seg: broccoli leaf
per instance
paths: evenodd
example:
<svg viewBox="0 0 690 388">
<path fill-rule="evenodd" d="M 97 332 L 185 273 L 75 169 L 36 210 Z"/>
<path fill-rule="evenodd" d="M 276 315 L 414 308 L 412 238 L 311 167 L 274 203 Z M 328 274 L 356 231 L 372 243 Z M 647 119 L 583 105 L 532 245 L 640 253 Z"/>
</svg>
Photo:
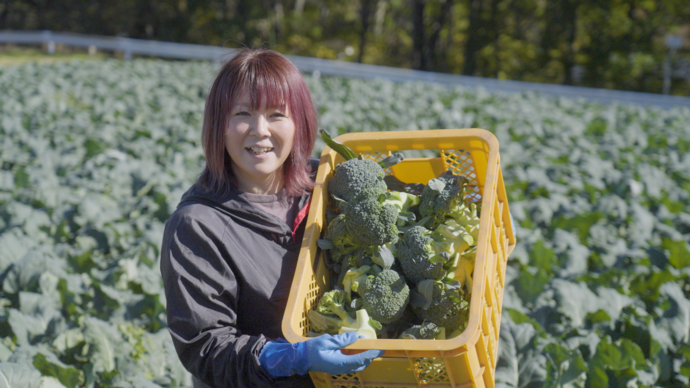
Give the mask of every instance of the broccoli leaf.
<svg viewBox="0 0 690 388">
<path fill-rule="evenodd" d="M 404 159 L 404 155 L 401 153 L 396 153 L 387 157 L 379 162 L 382 168 L 388 168 L 399 163 Z"/>
<path fill-rule="evenodd" d="M 427 309 L 431 305 L 434 285 L 434 279 L 421 280 L 417 285 L 416 290 L 412 289 L 410 292 L 410 302 L 413 306 L 420 307 L 423 309 Z"/>
<path fill-rule="evenodd" d="M 317 242 L 317 244 L 321 249 L 328 250 L 335 248 L 335 246 L 330 240 L 322 239 L 318 239 Z"/>
<path fill-rule="evenodd" d="M 403 192 L 416 195 L 421 195 L 425 186 L 424 184 L 416 183 L 407 183 L 403 182 L 396 177 L 392 175 L 386 175 L 384 178 L 384 182 L 385 182 L 389 190 Z"/>
<path fill-rule="evenodd" d="M 392 253 L 388 247 L 384 245 L 378 247 L 378 252 L 372 256 L 372 261 L 379 266 L 384 269 L 390 269 L 393 264 L 395 259 Z"/>
<path fill-rule="evenodd" d="M 353 159 L 357 157 L 357 156 L 351 149 L 344 145 L 332 139 L 328 133 L 324 129 L 320 129 L 319 131 L 324 142 L 331 148 L 347 160 Z"/>
</svg>

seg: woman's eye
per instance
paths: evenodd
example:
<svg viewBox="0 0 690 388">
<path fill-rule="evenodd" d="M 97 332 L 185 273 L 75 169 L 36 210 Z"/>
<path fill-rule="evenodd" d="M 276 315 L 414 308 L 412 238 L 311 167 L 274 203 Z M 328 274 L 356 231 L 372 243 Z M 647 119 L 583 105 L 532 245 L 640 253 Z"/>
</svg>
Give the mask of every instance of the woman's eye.
<svg viewBox="0 0 690 388">
<path fill-rule="evenodd" d="M 281 112 L 275 112 L 271 115 L 274 117 L 285 117 L 285 115 Z"/>
<path fill-rule="evenodd" d="M 234 114 L 237 116 L 248 116 L 249 114 L 248 112 L 244 111 L 240 111 Z"/>
</svg>

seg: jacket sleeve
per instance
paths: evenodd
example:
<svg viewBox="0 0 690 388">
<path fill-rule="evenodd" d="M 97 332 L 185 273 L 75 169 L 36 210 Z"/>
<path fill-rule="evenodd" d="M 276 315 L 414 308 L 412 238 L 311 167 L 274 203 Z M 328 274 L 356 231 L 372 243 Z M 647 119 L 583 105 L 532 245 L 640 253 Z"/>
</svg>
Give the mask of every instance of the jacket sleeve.
<svg viewBox="0 0 690 388">
<path fill-rule="evenodd" d="M 223 224 L 213 225 L 214 219 L 201 221 L 192 216 L 175 214 L 166 225 L 161 252 L 161 270 L 167 302 L 168 327 L 179 358 L 187 370 L 200 380 L 213 387 L 266 387 L 275 386 L 274 381 L 260 365 L 258 358 L 261 350 L 267 339 L 263 336 L 244 336 L 236 327 L 237 315 L 238 283 L 232 269 L 228 252 L 224 252 L 222 240 L 224 229 Z"/>
</svg>

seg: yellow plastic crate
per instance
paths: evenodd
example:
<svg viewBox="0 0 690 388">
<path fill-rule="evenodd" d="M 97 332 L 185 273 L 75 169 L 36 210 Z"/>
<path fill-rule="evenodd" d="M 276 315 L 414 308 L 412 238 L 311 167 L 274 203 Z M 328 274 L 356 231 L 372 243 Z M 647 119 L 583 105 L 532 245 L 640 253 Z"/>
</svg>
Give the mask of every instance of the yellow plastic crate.
<svg viewBox="0 0 690 388">
<path fill-rule="evenodd" d="M 425 183 L 449 169 L 470 179 L 471 184 L 476 185 L 475 198 L 482 201 L 479 235 L 470 304 L 470 314 L 467 328 L 460 336 L 446 340 L 407 340 L 393 339 L 359 340 L 342 351 L 351 354 L 371 349 L 386 350 L 384 356 L 375 360 L 361 373 L 342 375 L 330 375 L 326 373 L 310 373 L 316 387 L 335 387 L 350 388 L 361 387 L 384 388 L 431 387 L 494 387 L 506 262 L 515 245 L 499 158 L 498 141 L 490 132 L 480 129 L 439 130 L 354 133 L 339 136 L 336 140 L 350 147 L 354 152 L 379 161 L 392 153 L 407 150 L 440 150 L 440 157 L 407 159 L 385 171 L 408 183 Z M 336 165 L 345 159 L 326 146 L 321 157 L 304 237 L 282 325 L 283 334 L 289 342 L 304 341 L 310 328 L 307 312 L 314 308 L 322 294 L 330 289 L 330 277 L 317 242 L 325 226 L 325 211 L 328 201 L 327 183 Z"/>
</svg>

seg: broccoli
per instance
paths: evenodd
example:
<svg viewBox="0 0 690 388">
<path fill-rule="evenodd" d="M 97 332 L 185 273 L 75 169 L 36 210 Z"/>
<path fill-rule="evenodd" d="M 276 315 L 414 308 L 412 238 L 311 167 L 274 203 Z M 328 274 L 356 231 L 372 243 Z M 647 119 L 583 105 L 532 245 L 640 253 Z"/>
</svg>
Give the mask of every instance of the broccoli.
<svg viewBox="0 0 690 388">
<path fill-rule="evenodd" d="M 466 250 L 473 246 L 476 246 L 476 239 L 471 236 L 466 230 L 453 219 L 449 219 L 444 223 L 437 226 L 435 230 L 431 233 L 431 237 L 438 243 L 436 244 L 445 248 L 450 256 L 456 253 L 461 254 Z"/>
<path fill-rule="evenodd" d="M 364 265 L 358 268 L 351 268 L 346 271 L 343 277 L 342 282 L 343 287 L 348 296 L 349 301 L 352 299 L 351 295 L 351 291 L 358 292 L 359 285 L 363 283 L 369 275 L 369 273 L 372 267 L 368 265 Z"/>
<path fill-rule="evenodd" d="M 443 175 L 435 179 L 431 179 L 422 192 L 420 200 L 420 206 L 419 211 L 422 218 L 429 216 L 433 219 L 432 230 L 445 221 L 447 217 L 451 217 L 454 214 L 461 212 L 464 207 L 465 187 L 465 178 L 451 175 Z"/>
<path fill-rule="evenodd" d="M 459 290 L 451 289 L 441 282 L 436 281 L 433 285 L 433 289 L 430 302 L 427 308 L 416 305 L 412 305 L 412 309 L 417 317 L 427 322 L 433 323 L 437 326 L 446 328 L 447 331 L 452 331 L 456 329 L 464 329 L 467 323 L 469 312 L 469 305 L 468 301 L 462 298 Z"/>
<path fill-rule="evenodd" d="M 341 318 L 336 316 L 326 315 L 318 313 L 316 310 L 310 310 L 307 315 L 312 327 L 312 331 L 315 333 L 322 333 L 337 334 L 342 326 L 343 326 L 343 322 Z"/>
<path fill-rule="evenodd" d="M 448 259 L 439 254 L 444 252 L 448 253 L 449 247 L 443 244 L 438 244 L 430 237 L 432 232 L 421 226 L 416 226 L 406 231 L 396 244 L 395 249 L 398 255 L 397 259 L 403 270 L 405 276 L 411 283 L 415 284 L 424 279 L 440 279 L 444 277 L 446 273 L 443 267 L 444 261 Z"/>
<path fill-rule="evenodd" d="M 478 215 L 478 209 L 476 203 L 470 203 L 469 205 L 457 207 L 455 211 L 450 213 L 449 215 L 459 226 L 463 227 L 468 234 L 476 241 L 478 238 L 480 219 Z M 450 225 L 450 224 L 447 220 L 446 223 Z"/>
<path fill-rule="evenodd" d="M 427 322 L 420 325 L 415 325 L 402 332 L 400 336 L 401 339 L 435 339 L 440 334 L 441 329 L 431 322 Z"/>
<path fill-rule="evenodd" d="M 455 276 L 458 281 L 465 286 L 468 293 L 472 293 L 471 292 L 473 286 L 473 282 L 472 275 L 474 270 L 476 254 L 476 246 L 470 249 L 462 254 L 454 265 L 455 269 Z"/>
<path fill-rule="evenodd" d="M 354 253 L 359 247 L 354 242 L 347 231 L 344 220 L 344 215 L 341 214 L 328 223 L 325 240 L 319 240 L 319 246 L 329 251 L 328 257 L 334 266 L 334 271 L 339 272 L 345 270 L 351 266 L 347 265 L 349 260 L 354 257 Z"/>
<path fill-rule="evenodd" d="M 404 278 L 395 271 L 387 269 L 374 276 L 369 276 L 363 283 L 359 285 L 359 291 L 364 307 L 372 318 L 383 324 L 391 323 L 401 318 L 410 298 L 410 290 Z"/>
<path fill-rule="evenodd" d="M 424 279 L 430 279 L 439 280 L 446 276 L 449 271 L 446 264 L 454 256 L 463 252 L 475 243 L 474 239 L 460 226 L 451 219 L 438 226 L 435 230 L 431 231 L 421 226 L 414 226 L 407 230 L 399 240 L 395 248 L 401 266 L 406 277 L 415 284 Z"/>
<path fill-rule="evenodd" d="M 342 326 L 339 331 L 340 334 L 353 331 L 356 331 L 358 334 L 366 339 L 377 339 L 376 333 L 376 329 L 381 330 L 382 327 L 380 323 L 375 320 L 371 319 L 365 309 L 361 309 L 356 311 L 356 321 L 355 325 L 351 326 Z"/>
<path fill-rule="evenodd" d="M 341 214 L 330 222 L 327 227 L 326 234 L 326 239 L 330 241 L 334 244 L 335 248 L 346 248 L 357 247 L 353 240 L 348 233 L 345 224 L 344 219 L 344 215 Z"/>
<path fill-rule="evenodd" d="M 322 315 L 333 315 L 339 317 L 341 321 L 339 326 L 347 326 L 351 327 L 355 324 L 355 320 L 351 317 L 346 309 L 346 304 L 348 299 L 345 291 L 337 289 L 334 289 L 323 294 L 319 301 L 315 311 Z"/>
<path fill-rule="evenodd" d="M 416 219 L 416 214 L 410 210 L 418 205 L 420 201 L 420 197 L 413 194 L 397 191 L 391 191 L 386 196 L 386 198 L 383 202 L 384 205 L 393 205 L 399 210 L 398 219 L 396 223 L 397 227 L 402 227 Z"/>
<path fill-rule="evenodd" d="M 382 203 L 381 197 L 363 197 L 357 200 L 348 202 L 343 209 L 343 222 L 348 233 L 355 245 L 365 247 L 385 245 L 396 238 L 398 233 L 396 222 L 398 217 L 399 211 L 395 206 Z"/>
<path fill-rule="evenodd" d="M 354 158 L 339 164 L 335 167 L 334 175 L 328 184 L 328 189 L 331 196 L 347 202 L 363 197 L 367 198 L 372 197 L 376 197 L 387 192 L 387 187 L 384 179 L 385 173 L 382 167 L 375 160 Z M 336 208 L 342 209 L 342 206 L 338 204 L 335 200 Z"/>
</svg>

